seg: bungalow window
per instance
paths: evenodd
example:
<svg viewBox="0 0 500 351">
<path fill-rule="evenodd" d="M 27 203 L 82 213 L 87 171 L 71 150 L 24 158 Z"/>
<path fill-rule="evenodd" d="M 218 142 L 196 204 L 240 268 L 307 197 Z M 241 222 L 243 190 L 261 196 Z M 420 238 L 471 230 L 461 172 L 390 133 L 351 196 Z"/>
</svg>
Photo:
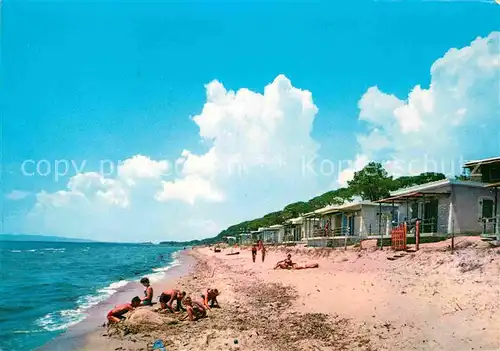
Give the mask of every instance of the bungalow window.
<svg viewBox="0 0 500 351">
<path fill-rule="evenodd" d="M 399 209 L 395 209 L 392 213 L 392 222 L 395 223 L 399 223 Z"/>
<path fill-rule="evenodd" d="M 490 181 L 493 182 L 500 181 L 500 166 L 495 166 L 497 167 L 492 167 L 490 170 Z"/>
<path fill-rule="evenodd" d="M 482 207 L 482 218 L 492 218 L 494 214 L 494 201 L 490 199 L 483 199 L 481 209 Z"/>
<path fill-rule="evenodd" d="M 418 218 L 419 210 L 419 204 L 417 203 L 413 203 L 411 206 L 411 219 L 415 219 Z"/>
</svg>

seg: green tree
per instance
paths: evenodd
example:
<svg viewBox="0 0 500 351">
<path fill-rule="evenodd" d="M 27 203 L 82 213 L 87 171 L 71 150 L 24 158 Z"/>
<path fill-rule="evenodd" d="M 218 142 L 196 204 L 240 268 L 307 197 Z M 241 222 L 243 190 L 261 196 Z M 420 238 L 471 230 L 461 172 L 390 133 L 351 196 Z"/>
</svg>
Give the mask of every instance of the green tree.
<svg viewBox="0 0 500 351">
<path fill-rule="evenodd" d="M 355 173 L 353 179 L 348 182 L 349 188 L 352 190 L 353 194 L 359 195 L 364 200 L 375 201 L 389 196 L 389 193 L 393 186 L 393 179 L 382 166 L 380 163 L 371 162 L 361 170 Z"/>
<path fill-rule="evenodd" d="M 314 210 L 313 206 L 308 202 L 304 202 L 300 201 L 302 202 L 297 202 L 287 205 L 283 210 L 283 217 L 285 220 L 298 217 L 302 214 L 310 212 Z"/>
<path fill-rule="evenodd" d="M 446 179 L 445 175 L 441 173 L 428 172 L 413 176 L 403 176 L 398 178 L 393 181 L 393 185 L 392 190 L 418 185 L 424 184 L 430 182 Z"/>
</svg>

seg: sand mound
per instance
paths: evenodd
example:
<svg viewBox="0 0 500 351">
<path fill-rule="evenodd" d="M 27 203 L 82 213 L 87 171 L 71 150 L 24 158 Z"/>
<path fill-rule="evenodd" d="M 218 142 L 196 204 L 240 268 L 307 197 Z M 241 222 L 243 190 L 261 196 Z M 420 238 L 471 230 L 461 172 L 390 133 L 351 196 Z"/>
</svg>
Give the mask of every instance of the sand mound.
<svg viewBox="0 0 500 351">
<path fill-rule="evenodd" d="M 165 318 L 159 314 L 149 309 L 139 308 L 131 313 L 127 320 L 127 324 L 131 325 L 138 324 L 153 324 L 160 325 L 166 322 Z"/>
</svg>

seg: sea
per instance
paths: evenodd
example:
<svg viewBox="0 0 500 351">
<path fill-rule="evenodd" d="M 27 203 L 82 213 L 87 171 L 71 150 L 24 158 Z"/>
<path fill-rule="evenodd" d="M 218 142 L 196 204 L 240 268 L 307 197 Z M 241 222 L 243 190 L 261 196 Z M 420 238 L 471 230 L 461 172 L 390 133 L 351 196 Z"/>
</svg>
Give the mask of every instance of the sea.
<svg viewBox="0 0 500 351">
<path fill-rule="evenodd" d="M 23 350 L 34 350 L 56 338 L 63 333 L 86 320 L 90 312 L 100 305 L 109 308 L 112 302 L 127 302 L 144 289 L 137 282 L 144 276 L 149 277 L 152 283 L 163 279 L 169 270 L 180 264 L 179 257 L 179 249 L 161 245 L 145 244 L 83 243 L 59 242 L 24 242 L 0 241 L 0 351 Z M 121 294 L 124 301 L 112 301 Z M 105 310 L 99 321 L 105 322 Z M 133 294 L 126 294 L 128 288 L 133 290 Z"/>
</svg>

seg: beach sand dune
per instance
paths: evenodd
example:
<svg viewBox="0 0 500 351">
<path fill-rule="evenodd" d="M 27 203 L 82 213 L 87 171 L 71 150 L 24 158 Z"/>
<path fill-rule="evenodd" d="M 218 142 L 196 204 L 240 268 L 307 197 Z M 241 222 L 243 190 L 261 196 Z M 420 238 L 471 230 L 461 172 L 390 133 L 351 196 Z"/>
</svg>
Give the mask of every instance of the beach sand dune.
<svg viewBox="0 0 500 351">
<path fill-rule="evenodd" d="M 421 251 L 406 254 L 393 260 L 394 252 L 387 249 L 381 251 L 367 244 L 363 250 L 351 247 L 346 250 L 299 248 L 268 248 L 266 262 L 252 263 L 250 250 L 242 250 L 240 255 L 227 256 L 224 251 L 215 253 L 207 248 L 200 248 L 191 252 L 198 260 L 194 272 L 169 285 L 183 288 L 196 300 L 206 287 L 217 287 L 221 292 L 219 299 L 222 308 L 210 310 L 208 318 L 193 322 L 180 322 L 171 315 L 161 316 L 142 308 L 132 314 L 129 320 L 118 329 L 106 332 L 102 329 L 89 336 L 86 350 L 147 350 L 147 345 L 157 338 L 164 339 L 168 350 L 473 350 L 498 350 L 500 345 L 500 316 L 499 312 L 500 284 L 500 251 L 490 247 L 476 238 L 458 238 L 457 249 L 451 254 L 448 242 L 421 245 Z M 290 252 L 294 262 L 302 263 L 314 261 L 319 263 L 319 268 L 296 271 L 292 270 L 272 270 L 275 262 L 284 258 Z M 139 320 L 145 327 L 136 327 Z"/>
</svg>

